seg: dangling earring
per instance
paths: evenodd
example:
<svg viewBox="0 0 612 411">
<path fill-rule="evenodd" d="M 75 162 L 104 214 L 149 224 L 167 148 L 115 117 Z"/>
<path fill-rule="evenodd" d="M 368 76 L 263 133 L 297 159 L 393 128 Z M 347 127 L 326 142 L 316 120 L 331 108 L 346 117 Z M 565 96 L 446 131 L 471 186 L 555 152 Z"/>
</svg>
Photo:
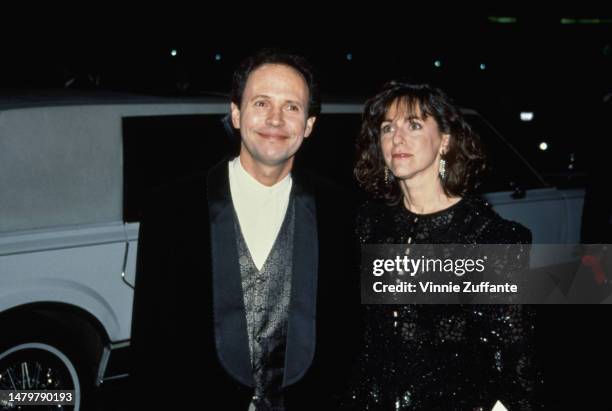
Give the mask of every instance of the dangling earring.
<svg viewBox="0 0 612 411">
<path fill-rule="evenodd" d="M 445 180 L 447 176 L 446 169 L 446 162 L 445 160 L 441 158 L 439 164 L 439 170 L 440 178 L 443 180 Z"/>
<path fill-rule="evenodd" d="M 387 186 L 390 182 L 389 171 L 388 167 L 385 166 L 384 171 L 384 181 Z"/>
</svg>

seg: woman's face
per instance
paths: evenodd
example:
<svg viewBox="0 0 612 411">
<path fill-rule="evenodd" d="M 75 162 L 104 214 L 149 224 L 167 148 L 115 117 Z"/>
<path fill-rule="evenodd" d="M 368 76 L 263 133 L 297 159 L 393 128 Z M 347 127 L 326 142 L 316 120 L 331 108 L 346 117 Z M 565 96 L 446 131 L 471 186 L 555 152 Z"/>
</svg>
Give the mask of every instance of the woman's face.
<svg viewBox="0 0 612 411">
<path fill-rule="evenodd" d="M 396 101 L 390 106 L 380 127 L 380 133 L 381 145 L 384 161 L 395 177 L 401 180 L 428 181 L 437 179 L 439 167 L 440 154 L 446 151 L 450 135 L 441 133 L 435 120 L 431 115 L 424 120 L 419 106 L 414 113 L 409 113 L 406 105 Z"/>
</svg>

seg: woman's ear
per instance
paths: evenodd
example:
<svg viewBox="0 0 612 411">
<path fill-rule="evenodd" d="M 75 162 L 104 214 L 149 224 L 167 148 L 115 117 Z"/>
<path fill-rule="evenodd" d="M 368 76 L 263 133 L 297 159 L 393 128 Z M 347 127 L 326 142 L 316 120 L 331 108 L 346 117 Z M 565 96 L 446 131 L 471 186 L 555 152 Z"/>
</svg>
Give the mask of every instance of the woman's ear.
<svg viewBox="0 0 612 411">
<path fill-rule="evenodd" d="M 440 155 L 443 155 L 447 153 L 448 152 L 448 148 L 450 141 L 450 134 L 443 134 L 442 137 L 442 141 L 440 147 Z"/>
</svg>

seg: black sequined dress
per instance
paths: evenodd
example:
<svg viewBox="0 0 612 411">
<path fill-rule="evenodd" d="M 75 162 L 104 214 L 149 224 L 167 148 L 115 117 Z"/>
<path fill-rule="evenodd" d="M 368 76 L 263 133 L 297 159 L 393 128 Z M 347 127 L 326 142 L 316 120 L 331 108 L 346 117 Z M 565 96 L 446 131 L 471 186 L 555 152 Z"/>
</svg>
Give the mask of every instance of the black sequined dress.
<svg viewBox="0 0 612 411">
<path fill-rule="evenodd" d="M 511 411 L 540 409 L 534 393 L 541 380 L 533 361 L 533 314 L 529 306 L 507 305 L 364 305 L 364 340 L 346 405 L 346 409 L 365 410 L 490 410 L 498 399 Z M 404 244 L 408 242 L 420 244 L 531 244 L 531 232 L 520 224 L 502 219 L 484 200 L 474 196 L 467 196 L 449 208 L 432 214 L 420 215 L 411 212 L 402 205 L 390 206 L 367 202 L 359 212 L 357 228 L 361 244 Z"/>
</svg>

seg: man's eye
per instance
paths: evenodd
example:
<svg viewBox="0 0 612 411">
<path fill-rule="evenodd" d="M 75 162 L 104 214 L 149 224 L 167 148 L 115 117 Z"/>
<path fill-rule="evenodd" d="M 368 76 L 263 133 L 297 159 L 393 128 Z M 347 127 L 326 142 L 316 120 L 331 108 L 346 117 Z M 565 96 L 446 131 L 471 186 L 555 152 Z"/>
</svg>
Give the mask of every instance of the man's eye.
<svg viewBox="0 0 612 411">
<path fill-rule="evenodd" d="M 257 101 L 255 101 L 254 106 L 257 107 L 265 107 L 266 103 L 265 101 L 259 100 Z"/>
<path fill-rule="evenodd" d="M 296 111 L 296 112 L 300 110 L 299 106 L 292 104 L 291 104 L 287 106 L 288 111 Z"/>
</svg>

